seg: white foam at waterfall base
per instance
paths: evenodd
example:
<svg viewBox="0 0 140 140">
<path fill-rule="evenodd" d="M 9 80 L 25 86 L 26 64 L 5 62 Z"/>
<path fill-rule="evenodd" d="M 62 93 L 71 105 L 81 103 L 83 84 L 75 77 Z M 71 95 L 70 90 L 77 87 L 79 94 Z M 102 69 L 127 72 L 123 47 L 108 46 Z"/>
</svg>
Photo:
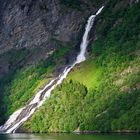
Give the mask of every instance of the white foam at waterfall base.
<svg viewBox="0 0 140 140">
<path fill-rule="evenodd" d="M 17 118 L 20 114 L 24 108 L 22 108 L 16 111 L 9 117 L 8 121 L 4 124 L 4 128 L 7 129 Z M 2 125 L 1 128 L 2 130 Z"/>
<path fill-rule="evenodd" d="M 13 133 L 26 121 L 31 117 L 38 107 L 39 108 L 43 104 L 46 99 L 50 97 L 51 93 L 57 85 L 60 85 L 67 76 L 68 74 L 75 65 L 82 62 L 86 60 L 86 51 L 89 41 L 88 42 L 89 37 L 89 33 L 94 23 L 95 17 L 101 12 L 104 7 L 103 5 L 97 12 L 95 15 L 91 15 L 88 20 L 82 40 L 80 47 L 80 52 L 77 57 L 75 62 L 70 66 L 65 68 L 62 74 L 61 74 L 56 78 L 54 79 L 41 90 L 37 93 L 36 94 L 32 101 L 29 104 L 15 112 L 10 116 L 8 120 L 4 125 L 0 127 L 1 131 L 5 131 L 7 133 Z M 16 119 L 25 111 L 25 110 L 29 108 L 30 106 L 29 112 L 28 112 L 19 120 Z M 42 99 L 39 97 L 43 96 L 43 98 Z M 35 104 L 38 104 L 34 106 L 31 106 Z M 48 91 L 46 91 L 44 95 L 44 92 L 46 90 Z"/>
</svg>

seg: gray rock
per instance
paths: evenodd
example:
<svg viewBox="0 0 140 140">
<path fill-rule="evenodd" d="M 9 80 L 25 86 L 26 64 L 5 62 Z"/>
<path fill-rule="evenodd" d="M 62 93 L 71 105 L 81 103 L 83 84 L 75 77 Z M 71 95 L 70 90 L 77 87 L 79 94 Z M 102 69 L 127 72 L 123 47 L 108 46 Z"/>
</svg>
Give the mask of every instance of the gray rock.
<svg viewBox="0 0 140 140">
<path fill-rule="evenodd" d="M 48 43 L 52 37 L 60 41 L 65 43 L 66 42 L 77 41 L 84 23 L 85 23 L 87 18 L 91 12 L 91 11 L 95 11 L 95 7 L 92 7 L 88 1 L 86 1 L 86 3 L 87 4 L 83 3 L 81 10 L 74 9 L 68 8 L 63 5 L 60 4 L 59 0 L 7 0 L 3 0 L 0 2 L 1 12 L 0 18 L 2 22 L 1 22 L 0 28 L 1 26 L 0 37 L 0 53 L 1 53 L 12 48 L 17 47 L 19 48 L 26 47 L 30 48 L 36 46 L 40 47 L 42 43 L 44 43 L 48 44 Z M 89 5 L 90 9 L 87 8 Z M 48 47 L 47 44 L 46 47 Z"/>
<path fill-rule="evenodd" d="M 59 44 L 66 46 L 74 48 L 74 46 L 78 48 L 83 32 L 86 21 L 90 14 L 94 14 L 96 10 L 99 6 L 95 6 L 94 3 L 91 3 L 91 0 L 81 0 L 80 9 L 68 7 L 59 2 L 61 0 L 0 0 L 0 52 L 0 56 L 4 53 L 14 48 L 18 50 L 24 48 L 28 49 L 30 53 L 26 57 L 27 64 L 32 64 L 42 59 L 46 59 L 50 51 L 57 49 Z M 5 60 L 6 68 L 7 70 L 9 60 Z M 2 74 L 5 69 L 2 65 L 1 61 L 0 61 L 1 65 Z M 65 61 L 70 62 L 74 59 L 69 60 L 68 56 Z M 73 50 L 70 56 L 74 53 L 74 58 L 76 53 Z M 54 42 L 54 40 L 60 43 L 58 44 Z M 70 43 L 72 45 L 66 45 Z"/>
</svg>

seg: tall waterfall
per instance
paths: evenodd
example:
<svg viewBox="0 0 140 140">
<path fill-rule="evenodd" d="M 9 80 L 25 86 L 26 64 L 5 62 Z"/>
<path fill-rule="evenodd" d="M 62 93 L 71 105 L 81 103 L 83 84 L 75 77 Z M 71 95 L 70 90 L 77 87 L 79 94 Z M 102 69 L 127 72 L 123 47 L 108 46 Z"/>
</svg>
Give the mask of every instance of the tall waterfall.
<svg viewBox="0 0 140 140">
<path fill-rule="evenodd" d="M 85 32 L 83 36 L 82 42 L 80 46 L 80 52 L 77 57 L 76 61 L 71 65 L 65 68 L 63 72 L 59 76 L 54 79 L 41 90 L 37 93 L 36 94 L 34 98 L 33 98 L 31 102 L 24 107 L 18 110 L 12 114 L 4 125 L 0 127 L 0 131 L 2 132 L 9 133 L 15 133 L 18 128 L 26 121 L 27 121 L 36 110 L 38 108 L 42 105 L 47 98 L 49 98 L 49 97 L 51 93 L 57 85 L 60 85 L 67 76 L 68 74 L 71 70 L 76 64 L 81 63 L 81 62 L 86 60 L 86 55 L 85 57 L 86 51 L 86 49 L 88 45 L 89 41 L 88 42 L 89 33 L 94 23 L 95 17 L 101 12 L 104 7 L 103 5 L 97 12 L 95 15 L 91 15 L 88 20 L 87 24 L 85 28 Z"/>
</svg>

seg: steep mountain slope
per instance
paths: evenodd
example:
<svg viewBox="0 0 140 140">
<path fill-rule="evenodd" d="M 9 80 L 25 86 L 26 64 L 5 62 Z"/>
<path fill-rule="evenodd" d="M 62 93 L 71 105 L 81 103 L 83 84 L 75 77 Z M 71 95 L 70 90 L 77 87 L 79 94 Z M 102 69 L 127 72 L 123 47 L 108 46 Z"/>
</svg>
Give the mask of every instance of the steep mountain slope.
<svg viewBox="0 0 140 140">
<path fill-rule="evenodd" d="M 54 91 L 51 97 L 33 116 L 24 126 L 24 130 L 25 129 L 30 132 L 69 132 L 74 131 L 78 132 L 82 131 L 84 132 L 91 131 L 95 132 L 99 131 L 104 132 L 109 132 L 113 131 L 118 132 L 140 132 L 140 61 L 140 57 L 139 53 L 140 45 L 140 20 L 139 22 L 140 17 L 139 12 L 140 14 L 140 3 L 137 1 L 133 1 L 117 0 L 115 1 L 110 1 L 106 6 L 101 16 L 97 22 L 96 31 L 96 37 L 92 45 L 90 56 L 87 61 L 82 64 L 77 66 L 70 74 L 66 81 Z"/>
<path fill-rule="evenodd" d="M 65 65 L 71 63 L 75 58 L 83 32 L 83 28 L 89 15 L 92 14 L 104 3 L 105 7 L 102 14 L 96 20 L 96 25 L 91 33 L 91 37 L 87 61 L 77 66 L 73 69 L 64 83 L 53 91 L 53 95 L 44 104 L 20 130 L 31 132 L 46 132 L 99 131 L 103 132 L 118 131 L 128 131 L 140 132 L 140 126 L 140 59 L 139 51 L 140 47 L 140 8 L 140 2 L 137 0 L 109 0 L 107 1 L 99 0 L 16 0 L 2 0 L 0 3 L 0 18 L 2 22 L 0 24 L 0 95 L 0 123 L 3 124 L 10 114 L 30 101 L 34 94 L 56 75 L 60 73 Z"/>
<path fill-rule="evenodd" d="M 27 101 L 31 99 L 38 89 L 42 87 L 48 80 L 59 73 L 63 69 L 64 65 L 69 63 L 73 61 L 77 52 L 79 48 L 78 45 L 80 41 L 83 30 L 84 25 L 87 19 L 91 12 L 96 11 L 98 4 L 94 3 L 89 0 L 83 1 L 80 2 L 80 5 L 70 0 L 70 1 L 56 0 L 14 0 L 16 1 L 8 0 L 0 0 L 0 21 L 1 19 L 0 28 L 0 98 L 0 123 L 3 123 L 6 118 L 14 111 L 20 107 L 26 104 Z"/>
</svg>

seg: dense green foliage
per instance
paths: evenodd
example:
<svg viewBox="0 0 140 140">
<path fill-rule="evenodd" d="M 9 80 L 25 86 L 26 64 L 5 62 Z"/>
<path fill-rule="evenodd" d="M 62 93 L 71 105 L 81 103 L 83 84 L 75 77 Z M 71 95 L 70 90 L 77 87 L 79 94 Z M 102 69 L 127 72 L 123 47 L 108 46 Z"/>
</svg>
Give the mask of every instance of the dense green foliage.
<svg viewBox="0 0 140 140">
<path fill-rule="evenodd" d="M 92 46 L 92 51 L 91 56 L 88 61 L 76 67 L 68 77 L 68 82 L 64 82 L 61 86 L 57 87 L 53 93 L 50 99 L 45 102 L 45 103 L 33 116 L 24 126 L 28 131 L 33 132 L 68 132 L 76 130 L 77 128 L 82 131 L 87 130 L 94 131 L 98 130 L 102 132 L 115 131 L 140 131 L 140 63 L 140 54 L 139 56 L 140 48 L 140 23 L 139 18 L 140 8 L 140 3 L 136 3 L 130 4 L 124 0 L 115 0 L 108 3 L 103 11 L 103 14 L 99 17 L 100 19 L 97 23 L 96 33 L 98 37 Z M 86 74 L 88 75 L 89 81 L 86 78 Z M 96 73 L 95 75 L 92 73 Z"/>
<path fill-rule="evenodd" d="M 83 101 L 87 93 L 87 88 L 82 85 L 76 82 L 71 81 L 69 82 L 64 82 L 62 86 L 60 86 L 54 90 L 53 94 L 49 100 L 47 100 L 47 101 L 41 109 L 33 116 L 32 121 L 34 122 L 32 126 L 30 123 L 30 122 L 26 124 L 26 127 L 30 130 L 34 132 L 62 132 L 66 131 L 68 132 L 78 127 L 81 122 L 81 118 L 83 107 Z"/>
<path fill-rule="evenodd" d="M 16 110 L 23 106 L 27 103 L 27 101 L 31 100 L 33 96 L 37 91 L 38 89 L 43 87 L 52 77 L 53 72 L 59 65 L 64 63 L 64 55 L 69 52 L 69 48 L 63 46 L 63 51 L 61 51 L 62 49 L 61 47 L 52 54 L 47 60 L 41 61 L 36 64 L 28 66 L 22 67 L 20 69 L 20 64 L 23 58 L 25 63 L 25 57 L 28 53 L 28 51 L 22 50 L 23 51 L 17 50 L 9 50 L 11 51 L 5 53 L 4 55 L 6 56 L 8 55 L 11 62 L 11 66 L 9 74 L 3 77 L 1 77 L 0 82 L 0 91 L 1 89 L 0 97 L 1 95 L 0 102 L 0 123 L 4 123 L 2 122 L 12 113 Z"/>
<path fill-rule="evenodd" d="M 94 131 L 98 130 L 104 132 L 119 130 L 140 130 L 139 123 L 139 117 L 140 113 L 139 108 L 140 107 L 139 100 L 140 100 L 139 95 L 139 90 L 135 90 L 130 93 L 126 93 L 118 91 L 119 90 L 112 85 L 108 86 L 107 89 L 104 86 L 95 91 L 89 92 L 87 91 L 86 87 L 76 82 L 69 81 L 71 82 L 66 82 L 61 86 L 55 89 L 50 99 L 46 101 L 46 102 L 33 116 L 31 120 L 26 123 L 24 127 L 31 132 L 37 132 L 41 133 L 46 132 L 70 132 L 76 130 L 78 127 L 81 131 L 86 130 Z M 104 94 L 103 91 L 101 91 L 104 90 Z"/>
</svg>

